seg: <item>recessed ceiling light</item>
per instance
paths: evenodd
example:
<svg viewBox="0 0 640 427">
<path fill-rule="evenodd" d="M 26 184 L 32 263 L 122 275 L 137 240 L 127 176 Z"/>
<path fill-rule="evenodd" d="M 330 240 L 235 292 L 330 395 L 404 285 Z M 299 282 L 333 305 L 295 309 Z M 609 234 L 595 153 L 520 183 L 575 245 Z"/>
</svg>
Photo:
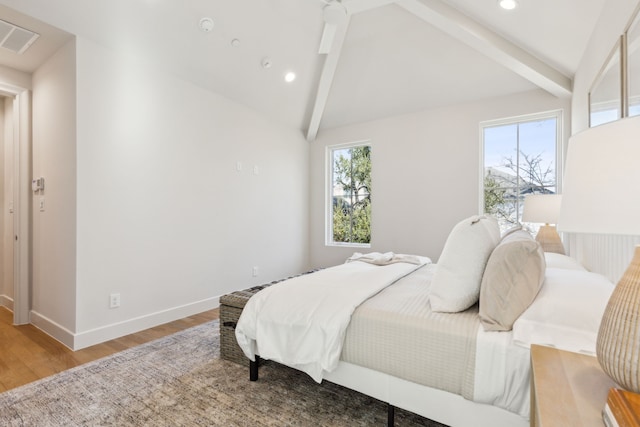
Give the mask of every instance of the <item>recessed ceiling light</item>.
<svg viewBox="0 0 640 427">
<path fill-rule="evenodd" d="M 207 17 L 203 17 L 199 22 L 200 29 L 205 32 L 209 32 L 213 30 L 214 26 L 214 22 L 211 18 Z"/>
<path fill-rule="evenodd" d="M 285 81 L 289 83 L 294 81 L 296 78 L 296 74 L 293 72 L 287 72 L 284 77 Z"/>
<path fill-rule="evenodd" d="M 506 10 L 512 10 L 516 8 L 518 4 L 516 0 L 499 0 L 499 6 Z"/>
</svg>

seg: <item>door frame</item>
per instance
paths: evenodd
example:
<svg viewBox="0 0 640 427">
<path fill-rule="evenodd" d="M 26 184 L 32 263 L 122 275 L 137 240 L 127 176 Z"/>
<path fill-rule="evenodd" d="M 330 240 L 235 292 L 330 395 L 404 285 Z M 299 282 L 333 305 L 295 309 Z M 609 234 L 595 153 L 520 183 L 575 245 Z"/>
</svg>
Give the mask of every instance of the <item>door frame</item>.
<svg viewBox="0 0 640 427">
<path fill-rule="evenodd" d="M 17 325 L 30 323 L 31 291 L 31 205 L 32 201 L 30 188 L 32 163 L 31 142 L 32 135 L 31 124 L 31 90 L 5 83 L 0 83 L 0 94 L 13 98 L 13 222 L 13 238 L 14 272 L 13 283 L 14 287 L 13 304 L 13 323 Z"/>
</svg>

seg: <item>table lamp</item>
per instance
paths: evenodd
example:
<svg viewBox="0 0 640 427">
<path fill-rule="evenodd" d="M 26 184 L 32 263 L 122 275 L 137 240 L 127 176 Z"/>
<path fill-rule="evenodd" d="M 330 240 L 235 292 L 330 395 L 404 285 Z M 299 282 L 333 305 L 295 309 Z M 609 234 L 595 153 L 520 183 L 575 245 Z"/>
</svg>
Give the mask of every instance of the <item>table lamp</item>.
<svg viewBox="0 0 640 427">
<path fill-rule="evenodd" d="M 622 235 L 640 235 L 640 116 L 616 121 L 585 130 L 570 138 L 564 178 L 563 196 L 558 225 L 560 231 Z M 625 389 L 638 393 L 640 389 L 640 245 L 636 249 L 631 263 L 615 288 L 605 309 L 598 334 L 596 348 L 597 358 L 604 371 L 617 383 Z"/>
<path fill-rule="evenodd" d="M 555 194 L 534 194 L 525 196 L 522 220 L 523 222 L 540 223 L 546 224 L 541 226 L 536 236 L 536 241 L 538 241 L 545 252 L 552 252 L 564 254 L 564 247 L 555 226 L 549 224 L 556 224 L 559 216 L 562 196 Z"/>
</svg>

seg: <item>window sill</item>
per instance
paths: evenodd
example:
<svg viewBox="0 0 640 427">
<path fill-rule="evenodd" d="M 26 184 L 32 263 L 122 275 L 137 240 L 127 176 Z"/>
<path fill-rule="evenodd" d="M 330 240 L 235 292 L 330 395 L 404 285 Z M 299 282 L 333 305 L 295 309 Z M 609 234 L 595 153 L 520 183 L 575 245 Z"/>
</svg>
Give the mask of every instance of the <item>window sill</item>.
<svg viewBox="0 0 640 427">
<path fill-rule="evenodd" d="M 355 248 L 370 248 L 371 246 L 370 244 L 354 243 L 353 243 L 331 242 L 330 243 L 326 243 L 325 246 L 330 247 L 336 247 Z"/>
</svg>

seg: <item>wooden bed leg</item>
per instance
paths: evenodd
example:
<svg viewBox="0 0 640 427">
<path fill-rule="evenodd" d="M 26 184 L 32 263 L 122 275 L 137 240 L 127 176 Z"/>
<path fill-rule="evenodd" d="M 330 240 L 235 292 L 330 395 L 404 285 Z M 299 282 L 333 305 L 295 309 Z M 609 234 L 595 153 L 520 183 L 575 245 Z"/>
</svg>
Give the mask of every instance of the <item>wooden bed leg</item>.
<svg viewBox="0 0 640 427">
<path fill-rule="evenodd" d="M 255 361 L 250 361 L 250 381 L 257 381 L 258 379 L 258 370 L 260 359 L 260 358 L 257 354 L 255 357 Z"/>
<path fill-rule="evenodd" d="M 394 427 L 395 409 L 394 405 L 388 404 L 388 427 Z"/>
</svg>

